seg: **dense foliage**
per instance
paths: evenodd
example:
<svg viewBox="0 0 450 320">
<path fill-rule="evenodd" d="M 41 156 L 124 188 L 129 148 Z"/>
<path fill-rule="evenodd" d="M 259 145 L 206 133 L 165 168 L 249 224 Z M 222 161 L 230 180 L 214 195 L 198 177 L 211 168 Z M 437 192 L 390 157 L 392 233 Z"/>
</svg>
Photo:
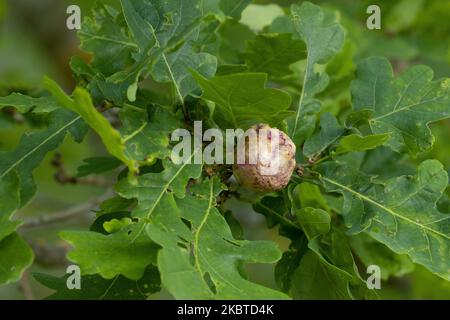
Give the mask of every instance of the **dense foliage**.
<svg viewBox="0 0 450 320">
<path fill-rule="evenodd" d="M 101 203 L 90 230 L 64 230 L 58 235 L 72 246 L 67 258 L 82 269 L 82 290 L 67 290 L 66 279 L 40 273 L 34 276 L 40 283 L 56 291 L 50 299 L 143 299 L 163 289 L 178 299 L 377 299 L 377 290 L 368 290 L 366 267 L 375 264 L 381 268 L 383 280 L 411 273 L 418 264 L 440 278 L 446 287 L 450 278 L 450 207 L 447 193 L 448 172 L 442 163 L 434 159 L 436 138 L 429 125 L 450 118 L 450 78 L 436 78 L 432 68 L 424 65 L 397 66 L 399 58 L 382 51 L 388 58 L 364 52 L 364 37 L 352 31 L 354 22 L 334 9 L 306 2 L 283 3 L 285 7 L 260 6 L 267 21 L 248 26 L 241 21 L 244 10 L 252 10 L 251 0 L 121 0 L 119 8 L 97 3 L 91 16 L 86 18 L 78 35 L 84 55 L 71 58 L 70 66 L 78 85 L 69 96 L 55 81 L 46 77 L 43 82 L 46 93 L 24 95 L 31 92 L 7 90 L 0 100 L 0 111 L 13 111 L 39 124 L 40 128 L 24 135 L 14 150 L 0 151 L 0 285 L 18 281 L 33 262 L 33 251 L 19 233 L 22 224 L 13 216 L 31 202 L 37 190 L 33 174 L 48 154 L 57 150 L 68 136 L 81 143 L 90 130 L 96 132 L 110 156 L 89 158 L 80 166 L 77 178 L 117 173 L 114 193 Z M 203 121 L 203 128 L 246 129 L 255 124 L 266 123 L 287 133 L 296 145 L 298 169 L 288 186 L 279 192 L 264 194 L 253 193 L 233 183 L 228 165 L 173 164 L 170 157 L 173 146 L 169 135 L 177 128 L 192 130 L 194 121 Z M 289 247 L 283 252 L 275 242 L 267 240 L 246 240 L 228 202 L 250 202 L 254 211 L 264 215 L 269 229 L 277 228 L 280 237 L 290 239 Z M 276 263 L 274 276 L 278 289 L 270 288 L 250 280 L 245 268 L 246 263 Z M 409 22 L 391 18 L 390 32 L 402 32 Z M 411 59 L 427 59 L 411 52 Z M 429 27 L 430 23 L 422 16 L 421 24 Z M 399 51 L 410 52 L 401 45 Z"/>
</svg>

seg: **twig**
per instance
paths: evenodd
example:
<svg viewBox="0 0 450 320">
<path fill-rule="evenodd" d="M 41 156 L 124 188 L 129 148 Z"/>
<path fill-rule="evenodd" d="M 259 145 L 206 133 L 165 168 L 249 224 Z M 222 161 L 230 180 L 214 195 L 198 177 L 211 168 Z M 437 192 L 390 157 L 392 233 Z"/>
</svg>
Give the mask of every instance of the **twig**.
<svg viewBox="0 0 450 320">
<path fill-rule="evenodd" d="M 64 267 L 68 264 L 68 260 L 66 258 L 66 254 L 69 250 L 69 245 L 66 243 L 61 241 L 54 244 L 49 243 L 45 241 L 38 241 L 32 242 L 28 241 L 35 255 L 35 262 L 40 265 L 47 267 Z"/>
<path fill-rule="evenodd" d="M 114 193 L 110 190 L 99 197 L 95 198 L 84 204 L 77 206 L 58 212 L 48 215 L 41 216 L 27 220 L 21 227 L 22 229 L 40 227 L 52 224 L 64 222 L 73 218 L 81 214 L 88 212 L 97 206 L 104 201 L 110 198 Z"/>
<path fill-rule="evenodd" d="M 27 300 L 34 300 L 34 296 L 30 285 L 29 279 L 29 275 L 28 271 L 25 271 L 23 274 L 21 279 L 19 283 L 19 288 L 22 293 Z"/>
</svg>

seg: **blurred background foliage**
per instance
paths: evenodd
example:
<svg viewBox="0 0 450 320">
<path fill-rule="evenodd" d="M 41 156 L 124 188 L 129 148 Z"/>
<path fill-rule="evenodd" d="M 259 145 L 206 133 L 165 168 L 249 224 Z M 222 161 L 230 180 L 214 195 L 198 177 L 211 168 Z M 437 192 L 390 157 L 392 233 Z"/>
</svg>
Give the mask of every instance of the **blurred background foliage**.
<svg viewBox="0 0 450 320">
<path fill-rule="evenodd" d="M 397 74 L 411 65 L 426 64 L 434 69 L 436 77 L 450 76 L 450 1 L 434 0 L 388 0 L 384 1 L 364 0 L 313 1 L 335 12 L 347 31 L 347 42 L 343 50 L 326 68 L 331 77 L 330 87 L 321 95 L 326 110 L 340 115 L 350 108 L 349 84 L 354 75 L 355 64 L 360 58 L 382 54 L 390 59 Z M 89 59 L 86 53 L 79 52 L 76 32 L 66 30 L 66 9 L 69 4 L 76 4 L 81 7 L 83 16 L 89 15 L 94 2 L 90 0 L 0 0 L 0 97 L 15 91 L 39 96 L 42 76 L 46 74 L 54 78 L 70 92 L 74 85 L 69 65 L 70 58 L 75 54 Z M 39 192 L 32 204 L 19 214 L 24 219 L 44 214 L 49 214 L 85 203 L 94 197 L 103 194 L 106 189 L 102 186 L 59 184 L 54 177 L 57 171 L 54 165 L 55 154 L 50 154 L 36 172 L 35 177 Z M 254 36 L 254 31 L 264 30 L 269 32 L 271 22 L 283 14 L 291 3 L 298 3 L 298 0 L 254 0 L 252 5 L 245 10 L 240 24 L 227 23 L 220 31 L 224 44 L 219 58 L 229 62 L 238 62 L 248 40 Z M 27 230 L 25 237 L 32 245 L 37 254 L 35 263 L 28 274 L 37 271 L 43 271 L 60 275 L 64 273 L 65 260 L 61 258 L 66 250 L 65 244 L 58 240 L 57 231 L 66 228 L 87 228 L 94 215 L 42 229 Z M 381 298 L 398 299 L 450 299 L 450 283 L 437 278 L 420 266 L 415 266 L 414 271 L 400 278 L 391 278 L 382 284 Z M 22 133 L 40 128 L 40 119 L 35 117 L 22 117 L 4 108 L 0 113 L 0 150 L 9 150 L 16 146 Z M 68 176 L 74 175 L 84 158 L 104 155 L 105 151 L 95 135 L 91 135 L 81 144 L 76 144 L 69 137 L 58 151 Z M 264 219 L 243 203 L 229 203 L 244 226 L 246 237 L 250 239 L 272 239 L 285 249 L 289 243 L 278 236 L 277 231 L 267 229 Z M 446 168 L 450 168 L 450 123 L 446 121 L 433 125 L 432 129 L 436 137 L 436 143 L 431 151 L 414 160 L 418 163 L 427 158 L 434 158 L 443 162 Z M 368 30 L 366 26 L 366 8 L 373 3 L 379 5 L 382 13 L 382 30 Z M 250 266 L 252 280 L 274 287 L 273 267 Z M 23 283 L 0 287 L 0 299 L 24 299 Z M 26 280 L 35 298 L 43 298 L 50 293 L 29 276 Z M 408 161 L 393 153 L 390 166 L 404 166 L 404 172 L 408 172 Z M 440 205 L 445 212 L 450 212 L 450 201 L 443 199 Z M 118 7 L 118 0 L 102 0 L 101 2 Z M 106 182 L 113 181 L 113 176 L 105 176 Z M 168 298 L 163 292 L 155 298 Z"/>
</svg>

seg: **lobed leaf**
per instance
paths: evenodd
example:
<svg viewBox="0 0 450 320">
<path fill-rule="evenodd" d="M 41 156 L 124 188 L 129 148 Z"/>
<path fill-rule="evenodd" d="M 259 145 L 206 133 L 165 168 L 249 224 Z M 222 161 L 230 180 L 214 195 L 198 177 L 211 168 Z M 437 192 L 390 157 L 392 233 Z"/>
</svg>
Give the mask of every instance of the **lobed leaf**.
<svg viewBox="0 0 450 320">
<path fill-rule="evenodd" d="M 37 114 L 44 114 L 49 113 L 56 110 L 60 108 L 60 105 L 56 102 L 54 98 L 50 97 L 40 97 L 36 98 L 25 95 L 18 93 L 13 93 L 8 96 L 4 97 L 0 97 L 0 110 L 5 107 L 14 107 L 18 112 L 22 113 L 26 113 L 31 111 Z"/>
<path fill-rule="evenodd" d="M 32 264 L 34 255 L 28 244 L 15 232 L 0 240 L 0 284 L 6 284 L 17 281 L 21 278 L 23 271 L 27 269 Z"/>
<path fill-rule="evenodd" d="M 128 279 L 122 276 L 117 276 L 111 280 L 105 279 L 97 275 L 86 276 L 82 276 L 80 280 L 81 288 L 74 290 L 68 289 L 67 282 L 70 275 L 67 275 L 61 278 L 40 273 L 34 273 L 33 276 L 38 282 L 51 289 L 56 291 L 44 299 L 49 300 L 146 300 L 152 294 L 160 291 L 160 282 L 159 273 L 156 267 L 151 265 L 146 269 L 143 277 L 136 281 Z"/>
<path fill-rule="evenodd" d="M 319 131 L 305 141 L 303 149 L 304 156 L 310 157 L 321 154 L 324 150 L 337 141 L 344 133 L 344 128 L 339 124 L 337 120 L 331 113 L 326 113 L 322 115 L 319 126 Z"/>
<path fill-rule="evenodd" d="M 141 109 L 136 109 L 128 107 L 122 108 L 119 115 L 122 125 L 120 131 L 125 147 L 125 152 L 128 158 L 138 161 L 149 163 L 154 162 L 157 158 L 161 159 L 170 155 L 169 142 L 170 133 L 183 126 L 182 119 L 179 114 L 175 114 L 164 108 L 155 106 L 149 110 Z"/>
<path fill-rule="evenodd" d="M 215 57 L 206 53 L 196 53 L 191 47 L 190 42 L 198 38 L 198 31 L 202 16 L 201 0 L 176 0 L 168 2 L 164 0 L 135 2 L 127 0 L 122 0 L 121 3 L 126 21 L 135 41 L 139 48 L 143 61 L 148 61 L 146 55 L 151 58 L 152 66 L 150 72 L 155 80 L 162 82 L 172 82 L 179 101 L 183 103 L 185 96 L 197 88 L 189 70 L 196 70 L 201 74 L 207 77 L 214 75 L 217 65 L 217 61 Z M 137 90 L 135 82 L 133 90 Z"/>
<path fill-rule="evenodd" d="M 431 271 L 445 279 L 450 279 L 449 267 L 450 227 L 450 215 L 439 212 L 435 206 L 448 184 L 448 175 L 439 162 L 434 160 L 427 160 L 420 165 L 416 176 L 403 176 L 389 179 L 381 185 L 372 183 L 368 180 L 357 177 L 357 169 L 342 164 L 337 166 L 332 164 L 325 164 L 321 170 L 322 174 L 322 180 L 329 191 L 337 191 L 343 194 L 345 199 L 344 211 L 342 213 L 347 226 L 351 228 L 350 232 L 354 234 L 365 231 L 372 237 L 385 245 L 398 254 L 406 254 L 416 263 L 422 264 Z"/>
<path fill-rule="evenodd" d="M 292 113 L 288 111 L 291 101 L 290 95 L 278 89 L 269 89 L 265 88 L 267 79 L 267 75 L 262 73 L 242 73 L 223 76 L 216 76 L 210 80 L 207 79 L 198 74 L 194 73 L 194 77 L 197 81 L 203 91 L 202 98 L 216 103 L 216 107 L 214 111 L 214 120 L 223 128 L 241 128 L 245 129 L 255 124 L 264 123 L 275 126 Z"/>
<path fill-rule="evenodd" d="M 376 148 L 384 144 L 390 138 L 390 134 L 379 134 L 364 136 L 357 134 L 353 134 L 343 137 L 339 142 L 339 144 L 336 149 L 336 155 L 351 152 L 358 152 L 371 150 Z"/>
<path fill-rule="evenodd" d="M 247 47 L 245 54 L 245 60 L 250 72 L 262 72 L 267 73 L 270 77 L 277 78 L 287 76 L 293 72 L 289 67 L 293 63 L 306 58 L 306 48 L 304 43 L 305 42 L 293 39 L 291 34 L 263 34 L 258 36 L 253 40 L 249 41 Z"/>
<path fill-rule="evenodd" d="M 318 113 L 320 104 L 313 97 L 318 93 L 324 90 L 328 84 L 329 79 L 326 73 L 316 73 L 314 69 L 317 64 L 324 64 L 330 60 L 335 54 L 341 50 L 344 42 L 344 30 L 333 15 L 323 11 L 320 7 L 305 1 L 300 5 L 292 5 L 291 10 L 291 21 L 289 29 L 295 30 L 295 35 L 299 37 L 305 42 L 307 51 L 306 62 L 300 99 L 295 116 L 288 120 L 289 128 L 289 134 L 298 147 L 311 134 L 315 126 L 315 115 Z"/>
<path fill-rule="evenodd" d="M 351 89 L 353 98 L 353 106 L 356 111 L 369 110 L 371 114 L 368 120 L 371 129 L 374 134 L 390 134 L 391 136 L 386 145 L 398 152 L 406 151 L 415 156 L 419 153 L 429 150 L 435 141 L 428 126 L 430 123 L 440 120 L 450 118 L 450 79 L 433 81 L 433 70 L 426 66 L 415 66 L 407 70 L 398 77 L 394 79 L 392 67 L 386 58 L 374 57 L 361 61 L 357 67 L 357 79 L 353 81 Z"/>
<path fill-rule="evenodd" d="M 60 233 L 60 237 L 72 245 L 74 248 L 68 255 L 69 259 L 79 265 L 83 275 L 93 275 L 98 274 L 107 279 L 112 279 L 121 274 L 131 280 L 137 280 L 141 279 L 147 266 L 155 262 L 156 248 L 150 239 L 139 230 L 142 230 L 142 223 L 130 226 L 110 235 L 106 235 L 90 231 L 65 231 Z"/>
<path fill-rule="evenodd" d="M 83 119 L 100 137 L 109 153 L 127 165 L 131 173 L 137 172 L 138 167 L 135 161 L 131 159 L 129 159 L 125 153 L 125 143 L 118 131 L 112 127 L 112 126 L 108 121 L 101 113 L 97 111 L 93 104 L 90 94 L 85 90 L 81 88 L 76 88 L 73 94 L 74 98 L 73 99 L 67 96 L 60 88 L 57 84 L 48 78 L 44 80 L 45 87 L 51 92 L 61 105 L 70 110 L 79 114 Z"/>
<path fill-rule="evenodd" d="M 146 221 L 145 231 L 153 241 L 161 246 L 158 255 L 158 267 L 160 271 L 163 286 L 178 299 L 220 298 L 224 299 L 253 298 L 287 298 L 280 293 L 252 283 L 242 278 L 237 267 L 238 260 L 269 262 L 279 260 L 279 251 L 269 242 L 251 242 L 234 239 L 226 221 L 215 208 L 215 198 L 223 190 L 217 180 L 212 180 L 190 187 L 190 194 L 186 195 L 186 185 L 189 179 L 199 177 L 202 165 L 185 164 L 177 167 L 165 161 L 165 170 L 160 173 L 149 173 L 138 178 L 138 185 L 134 186 L 124 181 L 118 185 L 117 189 L 120 195 L 127 198 L 137 198 L 139 204 L 132 214 Z M 182 221 L 190 221 L 188 225 Z M 224 259 L 230 260 L 224 264 Z"/>
<path fill-rule="evenodd" d="M 391 251 L 388 247 L 372 238 L 366 234 L 362 233 L 350 238 L 350 242 L 352 249 L 365 266 L 376 265 L 380 267 L 381 273 L 381 277 L 383 280 L 387 280 L 391 277 L 401 277 L 413 271 L 414 269 L 414 265 L 409 257 L 403 254 L 399 255 Z"/>
<path fill-rule="evenodd" d="M 192 195 L 177 201 L 183 217 L 192 223 L 193 238 L 192 243 L 195 260 L 195 267 L 200 275 L 204 277 L 208 274 L 213 286 L 214 299 L 284 299 L 289 298 L 281 293 L 251 282 L 243 277 L 238 267 L 240 261 L 256 263 L 272 263 L 280 259 L 281 255 L 276 245 L 268 241 L 257 241 L 235 240 L 225 219 L 215 207 L 215 198 L 223 190 L 217 180 L 210 180 L 192 188 Z"/>
</svg>

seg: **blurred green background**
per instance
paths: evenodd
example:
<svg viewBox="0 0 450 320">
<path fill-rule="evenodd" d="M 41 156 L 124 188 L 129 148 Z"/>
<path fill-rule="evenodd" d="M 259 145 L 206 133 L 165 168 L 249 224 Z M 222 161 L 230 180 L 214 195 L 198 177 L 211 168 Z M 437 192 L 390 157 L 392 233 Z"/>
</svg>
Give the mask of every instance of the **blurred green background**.
<svg viewBox="0 0 450 320">
<path fill-rule="evenodd" d="M 450 1 L 436 0 L 396 0 L 378 1 L 332 0 L 326 1 L 313 1 L 338 12 L 341 23 L 346 27 L 348 40 L 340 63 L 329 67 L 333 69 L 332 76 L 333 90 L 323 94 L 325 107 L 332 110 L 349 104 L 349 83 L 355 62 L 362 58 L 374 55 L 382 55 L 390 58 L 397 74 L 411 65 L 424 63 L 432 67 L 437 77 L 450 76 Z M 39 92 L 42 76 L 46 74 L 56 79 L 69 92 L 75 85 L 68 65 L 71 55 L 86 55 L 78 51 L 77 32 L 66 30 L 66 9 L 69 4 L 76 4 L 81 7 L 83 16 L 89 15 L 94 2 L 89 0 L 0 0 L 0 97 L 15 92 L 34 94 Z M 35 177 L 39 192 L 33 203 L 18 215 L 24 219 L 38 215 L 49 214 L 85 203 L 94 197 L 104 193 L 104 187 L 61 185 L 53 178 L 56 171 L 51 164 L 54 154 L 50 154 L 36 172 Z M 24 236 L 42 256 L 38 255 L 35 263 L 27 274 L 38 271 L 60 275 L 64 273 L 65 260 L 61 259 L 66 249 L 65 244 L 58 240 L 57 232 L 64 228 L 87 228 L 94 215 L 48 228 L 27 230 Z M 414 272 L 401 278 L 394 278 L 383 284 L 380 294 L 382 298 L 395 299 L 450 299 L 450 283 L 437 278 L 417 265 Z M 69 137 L 59 151 L 68 174 L 74 174 L 84 158 L 106 154 L 95 134 L 90 136 L 81 144 L 76 144 Z M 264 28 L 289 5 L 301 1 L 281 0 L 255 0 L 251 6 L 245 11 L 241 22 L 256 30 Z M 271 239 L 278 242 L 285 249 L 289 242 L 277 235 L 277 231 L 267 229 L 263 218 L 241 203 L 230 204 L 244 226 L 245 234 L 248 239 Z M 12 117 L 7 111 L 0 111 L 0 151 L 14 148 L 24 132 L 37 129 L 33 123 Z M 446 168 L 450 168 L 450 121 L 435 124 L 432 128 L 436 136 L 436 143 L 432 151 L 413 161 L 419 162 L 425 158 L 435 158 L 443 162 Z M 382 13 L 382 30 L 368 30 L 366 26 L 366 7 L 371 4 L 380 5 Z M 252 280 L 274 287 L 273 267 L 250 266 Z M 0 299 L 23 299 L 24 295 L 20 283 L 0 287 Z M 50 292 L 28 276 L 28 283 L 35 299 L 47 296 Z M 118 0 L 102 0 L 109 5 L 118 6 Z M 169 298 L 164 292 L 154 298 Z M 231 41 L 238 35 L 231 34 Z M 446 212 L 450 212 L 450 205 L 447 205 Z M 105 176 L 112 181 L 113 176 Z"/>
</svg>

